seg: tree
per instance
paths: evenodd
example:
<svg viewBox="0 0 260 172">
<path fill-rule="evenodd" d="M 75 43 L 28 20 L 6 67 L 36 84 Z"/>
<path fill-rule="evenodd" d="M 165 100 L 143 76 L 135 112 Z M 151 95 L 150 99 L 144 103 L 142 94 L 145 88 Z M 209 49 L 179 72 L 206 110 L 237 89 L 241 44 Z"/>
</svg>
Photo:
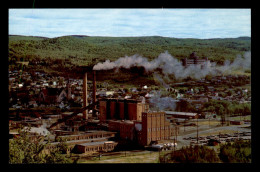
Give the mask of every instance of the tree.
<svg viewBox="0 0 260 172">
<path fill-rule="evenodd" d="M 225 144 L 221 144 L 220 146 L 220 150 L 219 157 L 223 162 L 228 163 L 250 163 L 251 161 L 251 141 L 235 141 L 233 144 L 229 143 Z"/>
<path fill-rule="evenodd" d="M 62 140 L 54 150 L 50 151 L 50 154 L 43 153 L 43 151 L 46 147 L 49 144 L 42 144 L 44 137 L 40 137 L 40 136 L 36 134 L 37 139 L 33 141 L 29 135 L 29 132 L 30 128 L 26 129 L 28 130 L 22 131 L 20 128 L 18 132 L 20 136 L 17 137 L 9 140 L 9 163 L 12 164 L 20 164 L 41 163 L 72 163 L 72 160 L 66 157 L 66 155 L 62 154 L 62 148 L 64 147 L 64 143 Z"/>
<path fill-rule="evenodd" d="M 169 163 L 213 163 L 220 162 L 220 160 L 217 154 L 214 149 L 211 149 L 206 146 L 202 146 L 194 145 L 196 146 L 183 147 L 179 150 L 171 153 L 169 159 L 167 159 L 163 156 L 164 157 L 160 158 L 160 162 L 164 162 L 164 159 L 166 159 L 166 162 Z"/>
<path fill-rule="evenodd" d="M 211 81 L 212 80 L 212 76 L 210 75 L 206 75 L 205 79 L 208 81 Z"/>
<path fill-rule="evenodd" d="M 12 139 L 9 140 L 9 163 L 13 164 L 20 163 L 44 163 L 44 161 L 41 154 L 39 153 L 43 150 L 44 146 L 40 144 L 38 144 L 32 141 L 29 136 L 29 127 L 27 130 L 23 131 L 19 130 L 19 137 Z"/>
<path fill-rule="evenodd" d="M 234 94 L 234 91 L 232 90 L 228 90 L 227 95 L 230 96 Z"/>
<path fill-rule="evenodd" d="M 213 112 L 215 111 L 215 107 L 211 105 L 212 106 L 207 107 L 206 110 L 206 111 Z"/>
<path fill-rule="evenodd" d="M 244 115 L 250 115 L 251 113 L 251 104 L 246 103 L 248 104 L 243 104 L 244 107 L 243 112 Z"/>
</svg>

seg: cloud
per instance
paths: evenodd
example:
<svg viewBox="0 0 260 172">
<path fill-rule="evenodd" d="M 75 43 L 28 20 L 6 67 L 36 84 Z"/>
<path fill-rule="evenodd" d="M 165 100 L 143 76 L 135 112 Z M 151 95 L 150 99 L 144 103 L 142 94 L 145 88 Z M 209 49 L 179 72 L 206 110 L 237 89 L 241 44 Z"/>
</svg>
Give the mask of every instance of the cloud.
<svg viewBox="0 0 260 172">
<path fill-rule="evenodd" d="M 250 36 L 251 34 L 251 13 L 250 9 L 9 9 L 9 34 L 17 34 L 39 36 L 54 37 L 71 34 L 78 34 L 94 36 L 149 36 L 156 35 L 170 37 L 189 38 L 187 37 L 200 38 L 208 38 Z M 51 34 L 55 31 L 56 30 L 55 34 Z M 50 32 L 47 31 L 49 27 Z"/>
</svg>

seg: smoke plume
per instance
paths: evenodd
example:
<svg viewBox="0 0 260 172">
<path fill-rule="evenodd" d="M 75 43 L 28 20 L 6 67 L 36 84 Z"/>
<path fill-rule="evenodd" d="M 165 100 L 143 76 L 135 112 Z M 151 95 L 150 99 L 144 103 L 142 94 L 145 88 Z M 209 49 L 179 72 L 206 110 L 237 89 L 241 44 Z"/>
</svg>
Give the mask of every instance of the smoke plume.
<svg viewBox="0 0 260 172">
<path fill-rule="evenodd" d="M 251 52 L 246 52 L 243 57 L 240 55 L 238 55 L 232 63 L 228 60 L 225 61 L 223 66 L 218 66 L 217 68 L 223 72 L 221 73 L 229 74 L 233 71 L 235 70 L 239 70 L 243 72 L 246 70 L 251 70 Z"/>
<path fill-rule="evenodd" d="M 208 61 L 206 65 L 202 69 L 201 65 L 192 65 L 185 68 L 180 61 L 176 58 L 172 56 L 167 52 L 162 53 L 156 58 L 154 60 L 150 61 L 145 57 L 138 55 L 128 56 L 122 57 L 112 63 L 109 59 L 103 63 L 99 63 L 93 67 L 93 70 L 107 70 L 122 67 L 128 69 L 135 66 L 140 67 L 144 67 L 147 72 L 155 71 L 153 70 L 157 69 L 161 69 L 164 76 L 174 75 L 176 79 L 183 79 L 189 77 L 196 79 L 204 78 L 207 75 L 216 75 L 219 73 L 229 73 L 233 71 L 238 69 L 243 71 L 247 70 L 251 68 L 251 52 L 244 53 L 244 57 L 239 56 L 231 63 L 227 59 L 223 66 L 218 66 L 214 63 Z"/>
<path fill-rule="evenodd" d="M 157 72 L 156 72 L 154 73 L 153 74 L 154 80 L 157 80 L 160 84 L 161 85 L 165 88 L 167 89 L 171 87 L 167 84 L 166 83 L 162 77 L 161 78 Z"/>
<path fill-rule="evenodd" d="M 176 102 L 179 101 L 171 97 L 162 97 L 160 93 L 161 92 L 156 92 L 153 97 L 152 96 L 149 100 L 150 109 L 153 110 L 160 110 L 158 111 L 166 110 L 170 110 L 174 111 L 176 107 Z"/>
</svg>

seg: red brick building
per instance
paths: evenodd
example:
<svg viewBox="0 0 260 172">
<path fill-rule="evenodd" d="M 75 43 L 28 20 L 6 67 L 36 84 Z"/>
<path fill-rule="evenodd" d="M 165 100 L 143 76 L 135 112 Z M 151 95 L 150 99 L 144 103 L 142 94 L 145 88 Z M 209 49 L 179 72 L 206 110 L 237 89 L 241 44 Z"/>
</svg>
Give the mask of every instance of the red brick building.
<svg viewBox="0 0 260 172">
<path fill-rule="evenodd" d="M 149 109 L 149 105 L 147 104 L 141 103 L 141 101 L 130 99 L 113 99 L 109 98 L 111 99 L 106 99 L 100 100 L 100 121 L 105 121 L 110 119 L 125 120 L 134 120 L 141 121 L 142 119 L 142 112 L 147 112 Z"/>
<path fill-rule="evenodd" d="M 157 141 L 170 139 L 171 136 L 174 136 L 174 128 L 171 127 L 169 122 L 165 119 L 165 113 L 163 112 L 143 112 L 142 115 L 142 126 L 141 133 L 139 132 L 138 136 L 138 140 L 139 144 L 145 146 Z"/>
<path fill-rule="evenodd" d="M 63 100 L 67 100 L 69 99 L 68 94 L 70 95 L 71 94 L 69 90 L 69 93 L 66 89 L 62 88 L 51 88 L 49 87 L 44 89 L 40 92 L 39 97 L 39 102 L 43 103 L 44 102 L 48 104 L 53 103 L 53 104 L 62 102 Z"/>
<path fill-rule="evenodd" d="M 121 120 L 112 120 L 108 122 L 108 127 L 109 131 L 115 131 L 119 132 L 119 135 L 121 139 L 135 140 L 133 139 L 137 136 L 135 136 L 135 121 L 125 120 L 127 121 Z"/>
</svg>

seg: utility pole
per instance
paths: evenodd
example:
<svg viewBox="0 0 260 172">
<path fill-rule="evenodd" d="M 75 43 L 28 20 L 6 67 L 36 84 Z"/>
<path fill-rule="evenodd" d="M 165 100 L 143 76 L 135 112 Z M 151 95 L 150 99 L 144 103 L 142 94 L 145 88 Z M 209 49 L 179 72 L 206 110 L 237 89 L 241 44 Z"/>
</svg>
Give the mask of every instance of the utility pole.
<svg viewBox="0 0 260 172">
<path fill-rule="evenodd" d="M 198 117 L 197 119 L 197 146 L 198 144 Z"/>
<path fill-rule="evenodd" d="M 174 137 L 174 154 L 175 152 L 175 147 L 176 139 Z"/>
<path fill-rule="evenodd" d="M 227 124 L 229 127 L 230 121 L 230 112 L 228 112 L 227 115 Z"/>
<path fill-rule="evenodd" d="M 175 128 L 176 136 L 175 134 L 176 138 L 176 144 L 177 142 L 178 131 L 178 127 L 176 125 Z"/>
<path fill-rule="evenodd" d="M 209 121 L 209 129 L 210 127 L 210 116 L 208 117 Z"/>
<path fill-rule="evenodd" d="M 185 131 L 185 123 L 186 119 L 184 119 L 184 133 Z"/>
<path fill-rule="evenodd" d="M 99 161 L 101 157 L 101 151 L 99 151 Z"/>
<path fill-rule="evenodd" d="M 177 141 L 177 134 L 178 134 L 177 130 L 177 126 L 175 124 L 175 131 L 174 144 L 174 152 L 175 154 L 175 149 Z"/>
</svg>

